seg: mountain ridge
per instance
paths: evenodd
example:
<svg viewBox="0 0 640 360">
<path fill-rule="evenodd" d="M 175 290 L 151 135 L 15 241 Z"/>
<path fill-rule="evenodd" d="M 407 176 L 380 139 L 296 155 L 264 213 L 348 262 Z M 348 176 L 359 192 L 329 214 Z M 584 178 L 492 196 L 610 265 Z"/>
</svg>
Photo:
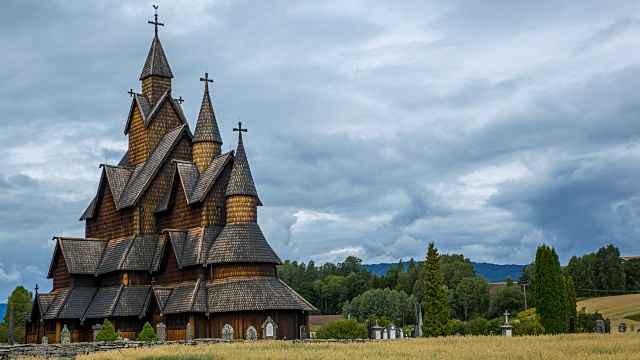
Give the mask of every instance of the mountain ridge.
<svg viewBox="0 0 640 360">
<path fill-rule="evenodd" d="M 510 264 L 497 264 L 481 262 L 472 262 L 473 266 L 478 276 L 484 276 L 486 281 L 490 283 L 497 282 L 502 282 L 506 281 L 506 277 L 509 276 L 515 281 L 520 277 L 523 267 L 528 265 Z M 377 276 L 386 275 L 390 266 L 397 266 L 397 263 L 380 263 L 378 264 L 363 264 L 363 267 L 372 272 L 373 275 L 379 275 Z M 406 267 L 409 261 L 403 261 L 406 270 Z"/>
</svg>

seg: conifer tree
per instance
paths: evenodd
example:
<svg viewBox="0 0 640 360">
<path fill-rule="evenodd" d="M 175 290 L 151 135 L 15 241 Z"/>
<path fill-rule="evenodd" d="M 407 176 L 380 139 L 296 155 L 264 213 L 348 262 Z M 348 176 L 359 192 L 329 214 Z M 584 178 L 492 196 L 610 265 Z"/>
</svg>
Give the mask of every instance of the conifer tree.
<svg viewBox="0 0 640 360">
<path fill-rule="evenodd" d="M 558 258 L 555 250 L 543 244 L 537 249 L 535 263 L 535 275 L 534 273 L 535 285 L 536 310 L 540 317 L 540 321 L 546 332 L 550 334 L 567 333 L 569 317 L 567 299 L 566 284 Z"/>
<path fill-rule="evenodd" d="M 423 332 L 425 336 L 432 337 L 449 335 L 450 331 L 449 320 L 450 322 L 450 315 L 449 300 L 445 292 L 444 277 L 440 268 L 440 258 L 433 242 L 429 243 L 425 265 L 426 271 L 426 276 L 424 282 L 424 311 Z"/>
<path fill-rule="evenodd" d="M 105 319 L 101 328 L 98 334 L 95 339 L 96 342 L 101 341 L 115 341 L 117 338 L 117 333 L 116 333 L 114 328 L 110 322 L 105 318 Z"/>
<path fill-rule="evenodd" d="M 136 339 L 136 341 L 158 341 L 158 338 L 152 327 L 149 322 L 146 322 L 141 331 Z"/>
<path fill-rule="evenodd" d="M 573 280 L 571 276 L 568 276 L 566 282 L 567 300 L 569 316 L 573 317 L 574 321 L 577 321 L 577 297 Z"/>
</svg>

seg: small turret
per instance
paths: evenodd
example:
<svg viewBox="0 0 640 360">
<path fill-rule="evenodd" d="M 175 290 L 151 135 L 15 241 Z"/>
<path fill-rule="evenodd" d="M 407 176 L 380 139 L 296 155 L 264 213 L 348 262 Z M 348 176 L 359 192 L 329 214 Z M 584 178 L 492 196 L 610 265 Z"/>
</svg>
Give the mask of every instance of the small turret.
<svg viewBox="0 0 640 360">
<path fill-rule="evenodd" d="M 156 8 L 155 21 L 148 21 L 155 26 L 155 35 L 141 74 L 140 79 L 142 82 L 142 92 L 149 100 L 152 107 L 162 94 L 171 89 L 171 81 L 173 75 L 162 46 L 158 36 L 158 26 L 164 26 L 164 24 L 158 22 L 157 6 Z"/>
<path fill-rule="evenodd" d="M 238 144 L 232 169 L 229 181 L 225 195 L 227 204 L 227 224 L 242 222 L 257 222 L 257 206 L 261 205 L 253 180 L 242 141 L 242 133 L 248 130 L 241 128 L 241 122 L 238 122 L 238 128 L 232 129 L 239 132 Z"/>
<path fill-rule="evenodd" d="M 221 154 L 222 141 L 216 119 L 213 109 L 209 93 L 208 83 L 214 81 L 208 78 L 208 73 L 205 73 L 205 78 L 200 78 L 200 80 L 205 82 L 204 94 L 197 123 L 194 134 L 193 143 L 193 160 L 196 164 L 200 173 L 204 172 L 210 164 L 214 157 Z"/>
</svg>

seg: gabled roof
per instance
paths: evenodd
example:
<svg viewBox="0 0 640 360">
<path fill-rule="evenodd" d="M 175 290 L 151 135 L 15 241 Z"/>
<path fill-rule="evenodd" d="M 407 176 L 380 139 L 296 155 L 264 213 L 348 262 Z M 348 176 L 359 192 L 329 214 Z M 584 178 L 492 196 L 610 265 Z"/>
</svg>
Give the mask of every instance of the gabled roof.
<svg viewBox="0 0 640 360">
<path fill-rule="evenodd" d="M 179 268 L 189 266 L 205 264 L 209 248 L 223 228 L 220 226 L 205 226 L 207 227 L 196 228 L 185 230 L 164 230 L 168 235 L 175 253 Z"/>
<path fill-rule="evenodd" d="M 125 127 L 124 134 L 128 134 L 130 129 L 136 107 L 138 108 L 143 119 L 144 124 L 148 127 L 151 122 L 158 113 L 164 103 L 167 102 L 174 108 L 182 124 L 187 124 L 186 118 L 178 100 L 171 97 L 171 90 L 167 90 L 159 97 L 152 107 L 148 99 L 145 95 L 135 93 L 134 95 Z"/>
<path fill-rule="evenodd" d="M 205 88 L 202 102 L 194 134 L 193 142 L 214 142 L 222 144 L 222 141 L 209 93 L 208 81 L 205 81 Z"/>
<path fill-rule="evenodd" d="M 208 298 L 208 313 L 214 313 L 240 311 L 283 309 L 314 311 L 316 308 L 276 277 L 249 276 L 245 277 L 232 277 L 215 280 L 207 284 Z"/>
<path fill-rule="evenodd" d="M 101 260 L 108 240 L 102 239 L 89 239 L 58 237 L 54 237 L 57 242 L 52 259 L 48 275 L 48 279 L 53 277 L 53 264 L 58 252 L 61 252 L 65 259 L 68 270 L 70 274 L 77 274 L 94 275 Z"/>
<path fill-rule="evenodd" d="M 226 165 L 233 157 L 233 153 L 229 152 L 224 154 L 216 156 L 208 167 L 201 175 L 195 163 L 187 161 L 173 160 L 177 163 L 175 176 L 179 177 L 188 205 L 204 201 L 209 191 L 224 169 Z M 167 210 L 170 202 L 173 189 L 170 188 L 159 203 L 154 211 L 157 213 Z"/>
<path fill-rule="evenodd" d="M 157 34 L 154 38 L 140 77 L 140 81 L 150 76 L 159 76 L 169 78 L 173 78 L 173 75 L 162 46 Z"/>
<path fill-rule="evenodd" d="M 207 259 L 205 264 L 236 263 L 252 263 L 250 262 L 265 263 L 282 264 L 281 260 L 267 242 L 257 223 L 251 222 L 245 222 L 243 223 L 234 223 L 226 224 L 209 249 Z"/>
<path fill-rule="evenodd" d="M 55 316 L 55 318 L 64 319 L 81 319 L 90 305 L 98 289 L 94 287 L 77 287 L 70 289 L 59 312 Z"/>
<path fill-rule="evenodd" d="M 53 278 L 53 264 L 58 252 L 61 252 L 65 259 L 69 273 L 73 275 L 97 275 L 115 271 L 158 271 L 160 264 L 161 256 L 165 242 L 164 237 L 156 235 L 134 235 L 111 240 L 101 239 L 63 238 L 55 238 L 57 242 L 47 278 Z"/>
<path fill-rule="evenodd" d="M 93 217 L 94 214 L 98 196 L 97 194 L 90 203 L 85 211 L 79 220 L 82 221 Z"/>
<path fill-rule="evenodd" d="M 198 312 L 202 313 L 206 312 L 206 306 L 207 302 L 206 295 L 206 284 L 199 279 L 196 281 L 185 282 L 158 287 L 154 285 L 154 290 L 160 310 L 163 315 L 169 314 L 189 312 Z"/>
<path fill-rule="evenodd" d="M 92 218 L 95 214 L 95 210 L 100 193 L 101 190 L 106 182 L 111 190 L 113 196 L 114 204 L 117 207 L 118 202 L 125 190 L 129 180 L 135 172 L 136 168 L 132 168 L 124 166 L 117 166 L 101 164 L 103 171 L 98 188 L 98 192 L 81 217 L 80 221 Z"/>
<path fill-rule="evenodd" d="M 53 300 L 45 313 L 41 314 L 42 319 L 51 319 L 56 318 L 62 307 L 70 292 L 70 288 L 60 289 L 52 292 L 49 294 L 55 294 Z"/>
<path fill-rule="evenodd" d="M 258 197 L 254 182 L 251 173 L 246 155 L 242 140 L 242 132 L 239 130 L 239 137 L 237 149 L 234 160 L 234 162 L 225 196 L 240 195 L 245 195 Z"/>
<path fill-rule="evenodd" d="M 169 155 L 178 142 L 182 135 L 187 135 L 191 141 L 192 136 L 186 124 L 178 127 L 166 133 L 148 158 L 146 162 L 138 165 L 135 169 L 116 207 L 119 210 L 136 204 L 147 188 L 150 184 L 153 178 L 167 159 Z"/>
</svg>

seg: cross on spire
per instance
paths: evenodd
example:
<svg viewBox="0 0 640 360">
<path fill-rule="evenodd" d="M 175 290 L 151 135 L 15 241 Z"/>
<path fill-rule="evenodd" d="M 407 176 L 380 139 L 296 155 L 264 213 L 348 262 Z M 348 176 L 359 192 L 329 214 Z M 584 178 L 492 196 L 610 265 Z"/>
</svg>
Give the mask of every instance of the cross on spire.
<svg viewBox="0 0 640 360">
<path fill-rule="evenodd" d="M 158 16 L 157 11 L 158 7 L 157 5 L 153 5 L 153 6 L 155 10 L 155 19 L 152 23 L 152 21 L 148 21 L 149 24 L 154 24 L 155 26 L 155 34 L 157 37 L 158 33 L 158 26 L 164 26 L 164 24 L 158 22 Z"/>
<path fill-rule="evenodd" d="M 184 100 L 181 95 L 178 100 L 177 98 L 177 100 L 181 105 L 184 101 Z"/>
<path fill-rule="evenodd" d="M 238 124 L 238 128 L 233 128 L 233 131 L 238 131 L 240 134 L 241 136 L 241 132 L 245 132 L 249 131 L 245 128 L 244 130 L 241 125 L 242 124 L 239 120 Z"/>
<path fill-rule="evenodd" d="M 208 76 L 208 72 L 205 72 L 205 76 L 204 78 L 200 78 L 200 81 L 205 81 L 205 85 L 208 81 L 209 82 L 213 83 L 214 81 L 213 79 L 209 79 Z"/>
<path fill-rule="evenodd" d="M 130 97 L 133 97 L 135 93 L 134 94 L 133 89 L 130 89 L 130 91 L 126 93 L 130 94 Z"/>
<path fill-rule="evenodd" d="M 39 287 L 38 284 L 36 284 L 35 289 L 35 293 L 38 294 Z"/>
</svg>

